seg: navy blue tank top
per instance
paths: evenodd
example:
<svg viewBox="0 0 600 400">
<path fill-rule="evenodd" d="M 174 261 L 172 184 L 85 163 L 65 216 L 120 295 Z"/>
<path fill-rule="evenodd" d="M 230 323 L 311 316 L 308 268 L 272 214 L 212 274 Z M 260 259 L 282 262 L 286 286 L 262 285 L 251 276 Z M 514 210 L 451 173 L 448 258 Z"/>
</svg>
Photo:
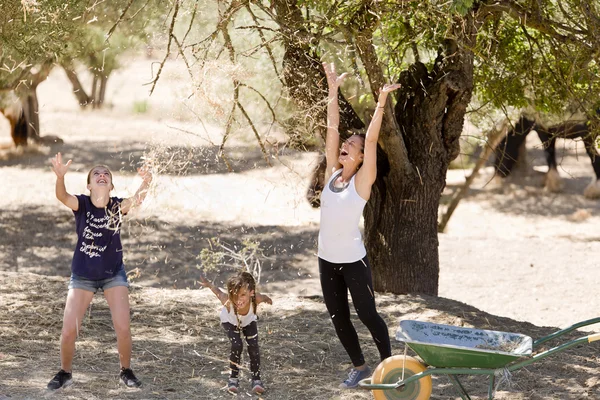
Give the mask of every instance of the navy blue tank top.
<svg viewBox="0 0 600 400">
<path fill-rule="evenodd" d="M 77 195 L 79 206 L 78 210 L 74 212 L 78 238 L 71 266 L 73 274 L 91 280 L 100 280 L 114 277 L 123 266 L 122 248 L 120 235 L 120 231 L 122 218 L 120 206 L 123 199 L 114 197 L 111 198 L 106 208 L 97 208 L 93 204 L 89 195 Z"/>
</svg>

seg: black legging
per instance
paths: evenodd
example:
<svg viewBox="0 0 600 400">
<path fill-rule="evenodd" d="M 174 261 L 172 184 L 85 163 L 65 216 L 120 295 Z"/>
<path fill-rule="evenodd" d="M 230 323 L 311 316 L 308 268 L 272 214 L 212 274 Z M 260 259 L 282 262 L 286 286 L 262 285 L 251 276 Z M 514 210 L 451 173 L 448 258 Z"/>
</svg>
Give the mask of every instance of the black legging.
<svg viewBox="0 0 600 400">
<path fill-rule="evenodd" d="M 260 378 L 260 357 L 258 339 L 258 333 L 257 322 L 255 321 L 246 326 L 241 328 L 245 338 L 248 348 L 248 352 L 250 360 L 250 367 L 252 374 L 252 379 L 256 380 Z M 231 343 L 230 361 L 231 375 L 232 378 L 237 378 L 239 374 L 239 369 L 243 347 L 240 331 L 239 332 L 238 327 L 230 323 L 221 323 L 226 332 Z"/>
<path fill-rule="evenodd" d="M 369 330 L 376 344 L 382 360 L 391 356 L 391 347 L 387 325 L 377 312 L 375 303 L 371 272 L 367 257 L 352 263 L 332 263 L 319 258 L 319 265 L 320 279 L 325 303 L 332 320 L 339 339 L 350 357 L 354 367 L 362 366 L 365 362 L 356 331 L 350 319 L 350 313 L 348 299 L 348 289 L 351 295 L 354 306 L 360 320 Z"/>
</svg>

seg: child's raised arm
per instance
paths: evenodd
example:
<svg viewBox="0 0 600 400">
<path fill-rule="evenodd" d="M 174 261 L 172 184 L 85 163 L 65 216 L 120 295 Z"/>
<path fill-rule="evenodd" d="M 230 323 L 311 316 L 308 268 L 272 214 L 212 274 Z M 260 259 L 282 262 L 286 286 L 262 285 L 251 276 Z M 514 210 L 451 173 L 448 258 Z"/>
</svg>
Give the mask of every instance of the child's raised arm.
<svg viewBox="0 0 600 400">
<path fill-rule="evenodd" d="M 202 286 L 207 287 L 214 293 L 221 302 L 224 306 L 229 299 L 229 296 L 219 288 L 206 279 L 206 277 L 202 276 L 200 276 L 200 278 L 199 282 Z"/>
<path fill-rule="evenodd" d="M 143 180 L 140 186 L 134 195 L 134 196 L 124 199 L 121 205 L 121 212 L 126 215 L 130 210 L 132 206 L 137 205 L 141 205 L 146 196 L 148 189 L 153 177 L 151 172 L 148 166 L 146 164 L 137 170 L 139 174 Z"/>
<path fill-rule="evenodd" d="M 65 164 L 62 163 L 62 156 L 59 151 L 55 157 L 50 160 L 52 165 L 51 169 L 53 170 L 57 177 L 56 182 L 55 191 L 57 199 L 65 205 L 74 211 L 77 211 L 79 207 L 79 202 L 77 198 L 67 192 L 65 184 L 64 177 L 68 170 L 68 169 L 72 162 L 72 160 L 70 160 Z"/>
<path fill-rule="evenodd" d="M 262 294 L 257 292 L 255 292 L 255 296 L 257 305 L 264 302 L 268 304 L 272 305 L 272 299 L 267 295 Z"/>
</svg>

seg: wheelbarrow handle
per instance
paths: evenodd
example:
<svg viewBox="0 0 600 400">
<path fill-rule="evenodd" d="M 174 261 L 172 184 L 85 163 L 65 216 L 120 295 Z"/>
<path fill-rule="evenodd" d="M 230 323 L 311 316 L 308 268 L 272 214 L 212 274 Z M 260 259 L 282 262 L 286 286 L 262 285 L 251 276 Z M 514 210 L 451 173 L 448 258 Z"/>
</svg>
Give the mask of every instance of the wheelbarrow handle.
<svg viewBox="0 0 600 400">
<path fill-rule="evenodd" d="M 588 336 L 588 342 L 591 343 L 595 341 L 596 341 L 600 340 L 600 333 L 596 333 L 598 334 L 593 334 Z"/>
<path fill-rule="evenodd" d="M 538 361 L 546 357 L 551 355 L 565 350 L 575 346 L 600 340 L 600 333 L 585 336 L 575 339 L 532 356 L 514 364 L 510 364 L 507 368 L 510 372 L 521 368 Z"/>
<path fill-rule="evenodd" d="M 600 323 L 600 317 L 580 322 L 563 329 L 534 341 L 533 346 L 534 349 L 543 343 L 549 340 L 559 337 L 576 329 L 597 323 Z M 599 340 L 595 339 L 591 341 Z"/>
</svg>

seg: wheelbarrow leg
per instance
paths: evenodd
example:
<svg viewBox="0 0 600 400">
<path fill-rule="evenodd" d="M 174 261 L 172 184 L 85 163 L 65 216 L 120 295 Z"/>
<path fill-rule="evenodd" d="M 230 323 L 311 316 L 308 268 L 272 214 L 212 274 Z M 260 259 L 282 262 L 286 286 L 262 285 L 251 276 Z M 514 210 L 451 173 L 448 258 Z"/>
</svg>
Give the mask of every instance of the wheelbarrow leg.
<svg viewBox="0 0 600 400">
<path fill-rule="evenodd" d="M 491 375 L 490 376 L 490 381 L 488 391 L 488 400 L 493 400 L 495 390 L 494 385 L 495 387 L 495 375 L 493 374 Z"/>
<path fill-rule="evenodd" d="M 471 400 L 470 396 L 468 394 L 462 385 L 457 377 L 457 376 L 450 374 L 448 376 L 451 382 L 455 388 L 458 392 L 462 400 Z"/>
</svg>

